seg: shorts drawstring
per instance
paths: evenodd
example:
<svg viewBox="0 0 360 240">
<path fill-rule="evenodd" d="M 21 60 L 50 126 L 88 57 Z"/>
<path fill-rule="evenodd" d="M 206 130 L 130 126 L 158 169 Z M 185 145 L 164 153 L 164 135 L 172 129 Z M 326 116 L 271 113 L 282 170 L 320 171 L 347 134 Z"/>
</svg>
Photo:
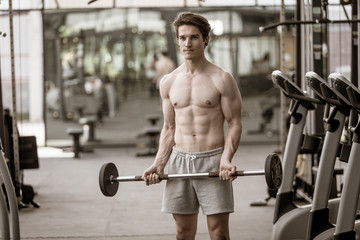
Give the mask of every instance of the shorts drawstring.
<svg viewBox="0 0 360 240">
<path fill-rule="evenodd" d="M 194 161 L 196 158 L 196 156 L 195 155 L 187 154 L 186 153 L 185 158 L 187 162 L 187 169 L 188 173 L 191 173 L 190 167 L 191 168 L 192 166 L 193 172 L 197 172 L 196 171 L 194 163 L 193 159 Z"/>
<path fill-rule="evenodd" d="M 172 152 L 175 156 L 184 160 L 185 162 L 183 166 L 184 167 L 183 171 L 187 171 L 189 173 L 195 173 L 200 169 L 196 169 L 195 164 L 195 159 L 201 159 L 205 157 L 210 157 L 215 156 L 222 153 L 224 149 L 223 147 L 218 148 L 207 151 L 199 152 L 186 152 L 181 150 L 174 147 L 173 146 Z"/>
</svg>

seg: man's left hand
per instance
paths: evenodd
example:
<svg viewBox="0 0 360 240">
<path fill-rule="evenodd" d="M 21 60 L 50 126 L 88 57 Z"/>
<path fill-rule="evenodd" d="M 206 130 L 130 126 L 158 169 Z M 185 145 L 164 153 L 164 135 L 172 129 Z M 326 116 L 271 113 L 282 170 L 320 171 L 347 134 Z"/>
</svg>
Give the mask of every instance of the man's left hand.
<svg viewBox="0 0 360 240">
<path fill-rule="evenodd" d="M 231 181 L 235 180 L 237 176 L 235 176 L 236 170 L 236 166 L 231 163 L 230 161 L 225 161 L 227 162 L 221 162 L 219 170 L 219 176 L 220 180 L 227 181 Z"/>
</svg>

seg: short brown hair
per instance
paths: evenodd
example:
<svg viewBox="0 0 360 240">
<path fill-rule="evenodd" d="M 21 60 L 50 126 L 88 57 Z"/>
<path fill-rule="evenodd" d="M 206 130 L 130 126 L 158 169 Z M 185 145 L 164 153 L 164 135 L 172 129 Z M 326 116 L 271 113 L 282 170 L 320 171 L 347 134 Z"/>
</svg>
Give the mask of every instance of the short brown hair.
<svg viewBox="0 0 360 240">
<path fill-rule="evenodd" d="M 206 18 L 200 15 L 193 13 L 189 12 L 180 13 L 173 23 L 174 27 L 175 27 L 177 39 L 179 37 L 178 32 L 178 28 L 183 25 L 192 25 L 198 28 L 202 35 L 204 40 L 209 34 L 211 30 L 211 26 Z"/>
</svg>

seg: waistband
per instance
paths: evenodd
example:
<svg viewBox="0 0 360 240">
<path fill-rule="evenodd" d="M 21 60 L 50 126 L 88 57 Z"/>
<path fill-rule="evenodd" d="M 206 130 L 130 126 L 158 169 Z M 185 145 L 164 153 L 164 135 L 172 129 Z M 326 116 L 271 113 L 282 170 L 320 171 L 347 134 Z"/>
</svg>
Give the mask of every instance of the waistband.
<svg viewBox="0 0 360 240">
<path fill-rule="evenodd" d="M 173 147 L 172 150 L 173 153 L 178 155 L 182 155 L 182 156 L 186 157 L 190 155 L 190 156 L 199 157 L 208 157 L 220 154 L 223 152 L 224 148 L 222 147 L 206 151 L 200 152 L 186 152 L 179 149 L 175 147 Z"/>
</svg>

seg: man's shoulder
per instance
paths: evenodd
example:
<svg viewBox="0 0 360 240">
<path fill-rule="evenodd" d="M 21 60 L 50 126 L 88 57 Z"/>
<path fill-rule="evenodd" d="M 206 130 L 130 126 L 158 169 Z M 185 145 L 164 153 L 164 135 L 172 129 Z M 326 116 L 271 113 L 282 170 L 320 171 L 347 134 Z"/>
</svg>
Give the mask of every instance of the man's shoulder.
<svg viewBox="0 0 360 240">
<path fill-rule="evenodd" d="M 208 74 L 213 83 L 220 92 L 221 93 L 222 93 L 227 89 L 232 86 L 234 86 L 235 80 L 231 73 L 218 66 L 214 64 L 213 63 L 212 69 Z"/>
<path fill-rule="evenodd" d="M 232 79 L 233 78 L 232 74 L 225 70 L 219 66 L 212 63 L 211 64 L 210 70 L 209 72 L 214 79 L 218 80 L 227 81 Z"/>
<path fill-rule="evenodd" d="M 170 87 L 174 81 L 178 76 L 180 73 L 177 67 L 176 69 L 175 69 L 171 72 L 167 74 L 165 74 L 162 78 L 160 83 L 165 87 Z"/>
<path fill-rule="evenodd" d="M 166 78 L 171 79 L 172 79 L 172 80 L 176 78 L 183 73 L 182 68 L 181 64 L 180 66 L 176 68 L 172 71 L 164 76 L 166 76 Z"/>
</svg>

